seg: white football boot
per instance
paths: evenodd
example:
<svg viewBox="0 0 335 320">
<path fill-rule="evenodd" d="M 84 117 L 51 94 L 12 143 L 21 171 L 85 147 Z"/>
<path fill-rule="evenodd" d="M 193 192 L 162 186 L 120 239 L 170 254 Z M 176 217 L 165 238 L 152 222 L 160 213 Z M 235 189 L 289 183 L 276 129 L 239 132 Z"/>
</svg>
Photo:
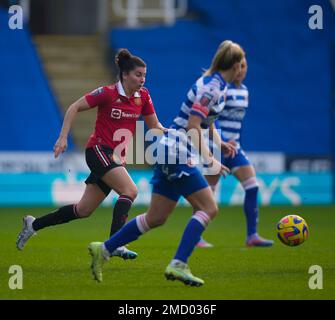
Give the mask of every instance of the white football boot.
<svg viewBox="0 0 335 320">
<path fill-rule="evenodd" d="M 22 250 L 26 243 L 29 239 L 32 236 L 36 234 L 36 233 L 33 228 L 32 225 L 35 219 L 33 216 L 29 215 L 28 215 L 23 218 L 23 225 L 22 229 L 17 238 L 16 245 L 17 249 Z"/>
<path fill-rule="evenodd" d="M 128 249 L 124 246 L 118 248 L 112 252 L 111 256 L 118 257 L 119 257 L 125 260 L 132 259 L 136 259 L 138 255 L 137 253 Z"/>
</svg>

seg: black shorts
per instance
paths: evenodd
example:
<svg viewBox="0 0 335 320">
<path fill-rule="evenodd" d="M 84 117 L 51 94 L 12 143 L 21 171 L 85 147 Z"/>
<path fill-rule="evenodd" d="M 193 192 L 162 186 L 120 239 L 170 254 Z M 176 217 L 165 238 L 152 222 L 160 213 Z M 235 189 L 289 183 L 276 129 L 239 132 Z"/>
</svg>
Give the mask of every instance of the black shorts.
<svg viewBox="0 0 335 320">
<path fill-rule="evenodd" d="M 85 181 L 86 184 L 97 184 L 100 188 L 106 195 L 107 197 L 111 190 L 111 189 L 101 178 L 109 171 L 114 168 L 122 166 L 122 164 L 119 164 L 113 161 L 113 150 L 107 146 L 99 145 L 94 145 L 94 146 L 85 150 L 86 162 L 91 171 L 91 173 Z"/>
</svg>

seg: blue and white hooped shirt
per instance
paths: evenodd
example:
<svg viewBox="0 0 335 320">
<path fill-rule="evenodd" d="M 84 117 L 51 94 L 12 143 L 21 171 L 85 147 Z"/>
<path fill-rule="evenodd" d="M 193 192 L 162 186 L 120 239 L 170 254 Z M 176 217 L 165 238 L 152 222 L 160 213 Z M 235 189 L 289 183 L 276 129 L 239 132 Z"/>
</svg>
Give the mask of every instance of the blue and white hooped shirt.
<svg viewBox="0 0 335 320">
<path fill-rule="evenodd" d="M 231 140 L 235 140 L 237 142 L 237 146 L 240 147 L 240 140 L 242 128 L 242 123 L 246 114 L 248 106 L 248 102 L 249 94 L 248 90 L 246 86 L 242 84 L 238 87 L 232 83 L 227 86 L 227 94 L 226 98 L 225 107 L 221 112 L 218 119 L 215 124 L 217 128 L 221 134 L 221 138 L 225 141 Z"/>
<path fill-rule="evenodd" d="M 177 158 L 177 164 L 181 158 L 190 158 L 194 156 L 198 157 L 199 152 L 193 148 L 189 141 L 186 133 L 188 128 L 188 121 L 190 114 L 199 116 L 202 119 L 201 124 L 202 129 L 208 129 L 218 118 L 225 106 L 226 93 L 227 89 L 227 85 L 220 73 L 216 72 L 211 75 L 205 75 L 198 79 L 188 92 L 186 97 L 177 116 L 173 121 L 171 128 L 165 134 L 160 141 L 160 144 L 164 146 L 169 158 L 173 157 Z"/>
</svg>

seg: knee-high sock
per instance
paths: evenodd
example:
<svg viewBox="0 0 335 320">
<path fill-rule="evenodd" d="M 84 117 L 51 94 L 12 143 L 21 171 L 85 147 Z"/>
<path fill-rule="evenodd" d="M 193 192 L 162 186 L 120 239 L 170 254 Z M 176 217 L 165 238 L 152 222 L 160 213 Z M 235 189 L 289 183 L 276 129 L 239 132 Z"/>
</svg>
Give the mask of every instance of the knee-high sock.
<svg viewBox="0 0 335 320">
<path fill-rule="evenodd" d="M 174 259 L 179 260 L 186 263 L 191 254 L 194 249 L 195 245 L 199 242 L 202 233 L 205 229 L 210 221 L 210 217 L 206 213 L 202 211 L 197 211 L 193 215 L 185 229 L 183 235 L 176 253 Z"/>
<path fill-rule="evenodd" d="M 133 199 L 125 195 L 120 195 L 114 207 L 113 214 L 112 222 L 110 232 L 110 237 L 119 230 L 123 227 L 126 222 L 128 217 L 128 213 L 133 203 Z"/>
<path fill-rule="evenodd" d="M 110 237 L 110 239 L 104 242 L 105 248 L 109 251 L 110 255 L 115 249 L 136 240 L 139 236 L 146 232 L 150 229 L 146 221 L 146 214 L 142 214 L 133 219 L 126 224 L 118 231 Z"/>
<path fill-rule="evenodd" d="M 247 223 L 247 236 L 251 236 L 253 234 L 257 233 L 258 217 L 259 212 L 258 208 L 257 199 L 258 191 L 259 189 L 256 177 L 252 177 L 242 182 L 242 185 L 245 190 L 244 208 L 244 212 L 246 217 Z"/>
<path fill-rule="evenodd" d="M 76 205 L 72 204 L 73 205 L 68 205 L 60 208 L 51 213 L 35 219 L 32 225 L 33 229 L 37 231 L 44 228 L 49 226 L 67 223 L 70 221 L 74 220 L 79 218 L 76 211 Z"/>
</svg>

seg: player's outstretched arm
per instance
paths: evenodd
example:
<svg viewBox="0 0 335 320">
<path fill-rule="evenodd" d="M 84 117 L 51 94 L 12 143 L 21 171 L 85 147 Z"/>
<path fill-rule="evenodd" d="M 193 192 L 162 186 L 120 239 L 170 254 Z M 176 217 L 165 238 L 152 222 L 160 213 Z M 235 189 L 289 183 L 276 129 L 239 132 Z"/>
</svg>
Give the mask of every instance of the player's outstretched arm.
<svg viewBox="0 0 335 320">
<path fill-rule="evenodd" d="M 85 97 L 81 97 L 68 108 L 64 117 L 63 124 L 59 137 L 56 142 L 54 146 L 54 155 L 56 159 L 58 157 L 60 153 L 64 153 L 66 151 L 67 147 L 67 138 L 72 124 L 75 117 L 78 111 L 79 112 L 84 111 L 90 109 L 90 107 L 87 102 Z"/>
</svg>

